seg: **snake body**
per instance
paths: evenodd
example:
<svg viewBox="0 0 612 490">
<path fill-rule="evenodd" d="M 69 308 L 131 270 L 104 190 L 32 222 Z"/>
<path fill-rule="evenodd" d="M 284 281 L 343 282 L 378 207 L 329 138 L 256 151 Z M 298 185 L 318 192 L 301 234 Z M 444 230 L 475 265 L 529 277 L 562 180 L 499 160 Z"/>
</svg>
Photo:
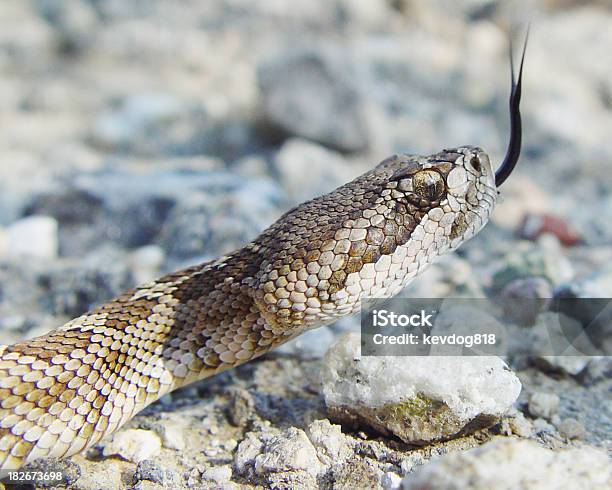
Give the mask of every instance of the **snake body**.
<svg viewBox="0 0 612 490">
<path fill-rule="evenodd" d="M 115 431 L 146 406 L 174 389 L 247 362 L 306 331 L 358 311 L 363 297 L 391 297 L 440 255 L 456 248 L 485 225 L 497 197 L 495 178 L 487 155 L 477 147 L 462 147 L 427 156 L 395 155 L 351 182 L 291 210 L 249 244 L 227 256 L 171 274 L 134 289 L 47 334 L 8 346 L 0 346 L 0 469 L 15 469 L 38 458 L 67 457 L 84 450 Z"/>
</svg>

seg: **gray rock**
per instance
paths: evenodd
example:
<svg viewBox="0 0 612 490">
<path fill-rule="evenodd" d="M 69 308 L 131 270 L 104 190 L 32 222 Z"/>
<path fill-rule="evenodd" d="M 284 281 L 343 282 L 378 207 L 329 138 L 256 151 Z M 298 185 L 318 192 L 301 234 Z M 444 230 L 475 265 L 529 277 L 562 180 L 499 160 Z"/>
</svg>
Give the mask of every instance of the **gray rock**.
<svg viewBox="0 0 612 490">
<path fill-rule="evenodd" d="M 552 286 L 557 286 L 573 278 L 574 272 L 572 265 L 562 251 L 556 238 L 550 235 L 544 235 L 538 242 L 538 247 L 525 243 L 508 253 L 500 267 L 494 274 L 492 287 L 493 291 L 501 291 L 515 280 L 537 277 L 545 278 Z"/>
<path fill-rule="evenodd" d="M 536 359 L 538 365 L 548 371 L 559 372 L 574 376 L 580 375 L 590 363 L 591 359 L 589 356 L 573 355 L 561 355 L 557 356 L 538 356 Z"/>
<path fill-rule="evenodd" d="M 253 418 L 255 411 L 255 401 L 249 392 L 242 388 L 232 387 L 228 392 L 230 399 L 228 415 L 231 423 L 237 426 L 242 427 L 246 426 Z"/>
<path fill-rule="evenodd" d="M 583 325 L 586 333 L 605 355 L 612 355 L 612 313 L 609 307 L 609 298 L 612 298 L 612 265 L 607 264 L 577 281 L 570 282 L 559 286 L 555 292 L 555 298 L 565 302 L 565 307 L 562 311 L 566 314 L 580 321 Z"/>
<path fill-rule="evenodd" d="M 607 356 L 606 357 L 592 358 L 589 362 L 584 376 L 582 380 L 583 384 L 589 385 L 610 379 L 612 379 L 612 358 Z"/>
<path fill-rule="evenodd" d="M 511 323 L 505 325 L 505 336 L 508 341 L 508 351 L 511 356 L 516 357 L 529 356 L 535 360 L 537 364 L 546 370 L 555 371 L 561 371 L 573 375 L 579 374 L 588 364 L 591 356 L 599 355 L 602 353 L 586 334 L 581 323 L 575 319 L 567 316 L 563 313 L 555 311 L 545 311 L 538 314 L 532 327 L 528 328 L 521 327 Z"/>
<path fill-rule="evenodd" d="M 343 490 L 349 490 L 361 488 L 378 488 L 381 483 L 383 472 L 368 458 L 364 458 L 357 456 L 353 456 L 346 464 L 333 467 L 330 472 L 334 483 L 334 487 Z"/>
<path fill-rule="evenodd" d="M 160 430 L 158 431 L 162 439 L 162 443 L 164 447 L 178 451 L 182 451 L 185 449 L 186 445 L 184 434 L 185 428 L 179 423 L 169 420 L 164 420 L 160 425 Z"/>
<path fill-rule="evenodd" d="M 533 422 L 534 431 L 539 437 L 545 434 L 548 435 L 556 434 L 556 429 L 554 425 L 548 421 L 543 418 L 536 418 Z"/>
<path fill-rule="evenodd" d="M 558 427 L 559 433 L 564 437 L 568 439 L 584 439 L 586 436 L 586 430 L 583 424 L 577 420 L 573 418 L 567 418 L 562 420 Z"/>
<path fill-rule="evenodd" d="M 274 163 L 283 186 L 292 200 L 297 203 L 307 200 L 332 190 L 348 180 L 348 176 L 352 175 L 356 172 L 351 170 L 346 160 L 339 154 L 314 143 L 301 139 L 293 138 L 286 141 L 275 156 Z"/>
<path fill-rule="evenodd" d="M 539 277 L 530 277 L 513 280 L 505 286 L 500 295 L 503 302 L 504 312 L 509 319 L 521 325 L 533 325 L 539 313 L 547 308 L 553 295 L 553 291 L 549 283 L 546 279 Z"/>
<path fill-rule="evenodd" d="M 115 259 L 104 266 L 100 266 L 90 263 L 66 263 L 59 265 L 55 265 L 40 273 L 37 282 L 43 293 L 40 301 L 45 310 L 57 315 L 64 315 L 72 318 L 81 315 L 96 305 L 111 299 L 132 286 L 129 272 L 125 263 Z"/>
<path fill-rule="evenodd" d="M 55 29 L 58 39 L 58 47 L 61 52 L 67 54 L 75 54 L 80 53 L 89 47 L 94 41 L 98 20 L 95 11 L 89 3 L 78 0 L 71 0 L 60 2 L 56 2 L 52 0 L 36 0 L 34 3 L 43 18 Z"/>
<path fill-rule="evenodd" d="M 108 457 L 117 455 L 128 461 L 139 463 L 158 454 L 161 448 L 161 440 L 154 432 L 140 429 L 127 429 L 118 432 L 114 435 L 112 441 L 104 447 L 103 452 L 104 456 Z"/>
<path fill-rule="evenodd" d="M 276 219 L 280 213 L 278 206 L 283 199 L 283 193 L 274 182 L 268 179 L 255 179 L 247 181 L 231 181 L 232 187 L 215 195 L 208 193 L 194 193 L 181 200 L 168 217 L 165 225 L 160 234 L 159 241 L 172 257 L 179 259 L 207 256 L 215 256 L 235 250 L 254 238 L 259 233 Z"/>
<path fill-rule="evenodd" d="M 157 242 L 176 260 L 218 255 L 243 245 L 279 216 L 281 205 L 286 199 L 278 184 L 268 178 L 256 178 L 242 179 L 227 171 L 218 171 L 219 161 L 211 159 L 189 159 L 189 166 L 180 170 L 139 169 L 135 164 L 117 172 L 110 167 L 103 171 L 79 175 L 69 187 L 62 187 L 51 193 L 34 198 L 25 210 L 29 214 L 45 211 L 57 219 L 60 225 L 60 248 L 63 255 L 82 256 L 103 243 L 112 242 L 127 248 L 144 246 Z"/>
<path fill-rule="evenodd" d="M 556 412 L 558 408 L 560 399 L 559 396 L 553 393 L 535 392 L 530 396 L 529 401 L 528 409 L 531 415 L 535 417 L 542 417 L 549 420 Z"/>
<path fill-rule="evenodd" d="M 150 244 L 156 240 L 163 226 L 175 205 L 175 201 L 167 197 L 155 195 L 145 196 L 138 202 L 130 203 L 125 210 L 119 210 L 109 213 L 109 218 L 106 224 L 110 232 L 116 234 L 108 238 L 116 240 L 122 245 L 130 248 L 144 246 Z"/>
<path fill-rule="evenodd" d="M 531 437 L 533 433 L 533 428 L 531 422 L 527 419 L 525 417 L 522 412 L 516 411 L 517 412 L 502 421 L 502 427 L 507 423 L 508 431 L 507 435 L 513 434 L 525 438 Z"/>
<path fill-rule="evenodd" d="M 59 225 L 59 248 L 63 256 L 80 256 L 85 254 L 99 243 L 100 238 L 108 227 L 106 220 L 103 199 L 85 190 L 62 187 L 51 192 L 41 193 L 33 196 L 25 207 L 24 213 L 28 215 L 44 214 L 54 217 Z"/>
<path fill-rule="evenodd" d="M 206 131 L 208 122 L 203 108 L 197 101 L 184 99 L 170 93 L 157 92 L 159 93 L 141 93 L 128 96 L 123 99 L 112 109 L 106 111 L 98 120 L 92 132 L 92 141 L 102 149 L 149 155 L 156 154 L 194 154 L 202 151 L 202 134 Z"/>
<path fill-rule="evenodd" d="M 361 87 L 359 83 L 359 71 L 357 66 L 351 59 L 350 53 L 329 45 L 320 44 L 307 49 L 285 51 L 258 67 L 258 79 L 262 97 L 263 111 L 266 122 L 279 128 L 287 134 L 314 140 L 341 151 L 360 151 L 368 148 L 372 142 L 368 133 L 368 126 Z"/>
<path fill-rule="evenodd" d="M 260 454 L 255 457 L 254 466 L 255 472 L 259 474 L 276 473 L 290 471 L 303 471 L 315 476 L 322 471 L 322 465 L 317 456 L 316 450 L 306 435 L 303 431 L 294 427 L 290 427 L 283 434 L 270 438 L 264 445 Z"/>
<path fill-rule="evenodd" d="M 55 57 L 55 41 L 53 29 L 49 25 L 41 16 L 35 14 L 35 11 L 30 4 L 15 3 L 10 5 L 3 6 L 3 35 L 0 41 L 0 62 L 4 66 L 43 66 Z M 10 98 L 18 104 L 19 98 L 13 93 Z M 24 79 L 20 79 L 22 87 Z"/>
<path fill-rule="evenodd" d="M 62 486 L 69 487 L 75 484 L 80 478 L 82 474 L 82 470 L 78 464 L 70 460 L 46 459 L 38 460 L 23 467 L 23 471 L 40 472 L 48 475 L 52 473 L 57 473 L 61 474 L 61 479 L 52 481 L 43 479 L 38 482 L 38 485 L 43 488 L 53 486 L 54 488 Z"/>
<path fill-rule="evenodd" d="M 469 451 L 452 453 L 426 465 L 405 477 L 402 488 L 406 490 L 447 490 L 451 489 L 484 490 L 494 488 L 500 490 L 507 490 L 519 488 L 530 490 L 547 490 L 585 488 L 604 488 L 612 478 L 612 467 L 606 454 L 602 451 L 588 447 L 571 449 L 553 450 L 540 446 L 534 442 L 514 439 L 497 439 Z"/>
<path fill-rule="evenodd" d="M 267 177 L 269 174 L 269 165 L 265 158 L 254 154 L 245 156 L 232 164 L 232 169 L 236 171 L 239 175 L 251 178 L 258 178 Z"/>
<path fill-rule="evenodd" d="M 341 430 L 341 426 L 332 424 L 326 419 L 313 421 L 308 427 L 306 432 L 310 440 L 316 449 L 319 460 L 328 466 L 337 463 L 346 459 L 350 456 L 350 451 L 345 438 Z"/>
<path fill-rule="evenodd" d="M 227 485 L 230 480 L 232 476 L 232 469 L 230 465 L 226 465 L 206 469 L 202 476 L 206 480 L 210 480 L 223 487 Z"/>
<path fill-rule="evenodd" d="M 211 231 L 209 226 L 210 216 L 210 209 L 213 205 L 212 200 L 204 194 L 198 193 L 185 198 L 175 207 L 168 217 L 167 223 L 161 231 L 159 240 L 163 249 L 167 251 L 170 256 L 181 257 L 187 257 L 200 256 L 206 253 Z"/>
<path fill-rule="evenodd" d="M 262 439 L 261 434 L 257 434 L 253 432 L 248 432 L 243 440 L 239 444 L 234 457 L 234 465 L 240 474 L 245 474 L 249 468 L 253 466 L 255 462 L 255 458 L 260 454 L 264 446 L 264 443 Z"/>
<path fill-rule="evenodd" d="M 79 256 L 86 254 L 103 242 L 113 242 L 129 247 L 136 247 L 149 244 L 158 234 L 170 210 L 176 201 L 169 195 L 156 195 L 156 188 L 152 186 L 135 198 L 137 188 L 133 189 L 131 193 L 121 194 L 125 190 L 106 182 L 102 176 L 94 192 L 81 188 L 78 182 L 74 183 L 75 188 L 60 188 L 52 193 L 40 195 L 34 198 L 26 208 L 26 213 L 31 214 L 39 212 L 45 212 L 56 218 L 59 223 L 59 239 L 62 255 Z M 136 180 L 137 175 L 124 175 L 124 182 L 128 182 L 132 179 Z"/>
<path fill-rule="evenodd" d="M 166 477 L 165 475 L 166 471 L 159 463 L 153 460 L 146 459 L 139 462 L 136 469 L 134 476 L 135 481 L 147 480 L 152 482 L 157 483 L 163 484 Z"/>
</svg>

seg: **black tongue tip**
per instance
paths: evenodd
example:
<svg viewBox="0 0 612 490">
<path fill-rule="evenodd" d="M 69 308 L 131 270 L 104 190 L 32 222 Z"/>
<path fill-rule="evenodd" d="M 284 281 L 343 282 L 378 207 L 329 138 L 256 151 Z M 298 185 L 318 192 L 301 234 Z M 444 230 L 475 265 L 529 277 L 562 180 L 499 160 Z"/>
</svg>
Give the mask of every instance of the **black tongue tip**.
<svg viewBox="0 0 612 490">
<path fill-rule="evenodd" d="M 499 187 L 509 177 L 516 165 L 520 155 L 522 139 L 522 126 L 520 110 L 520 105 L 523 68 L 529 35 L 529 27 L 528 29 L 525 38 L 518 75 L 518 79 L 515 79 L 512 45 L 510 42 L 511 87 L 511 92 L 509 101 L 510 117 L 510 127 L 511 131 L 508 146 L 504 160 L 497 171 L 495 176 L 496 186 Z"/>
</svg>

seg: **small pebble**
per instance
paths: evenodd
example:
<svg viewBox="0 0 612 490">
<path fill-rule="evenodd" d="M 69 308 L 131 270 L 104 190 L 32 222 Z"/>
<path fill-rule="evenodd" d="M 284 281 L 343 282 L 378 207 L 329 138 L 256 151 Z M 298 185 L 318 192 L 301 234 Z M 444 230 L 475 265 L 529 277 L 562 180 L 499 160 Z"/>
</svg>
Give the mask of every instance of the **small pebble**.
<svg viewBox="0 0 612 490">
<path fill-rule="evenodd" d="M 131 258 L 132 271 L 134 275 L 135 282 L 139 284 L 149 282 L 157 278 L 159 275 L 160 268 L 163 264 L 166 257 L 163 249 L 157 245 L 147 245 L 137 249 L 132 253 Z"/>
<path fill-rule="evenodd" d="M 586 438 L 586 430 L 583 424 L 577 420 L 573 418 L 567 418 L 562 420 L 558 427 L 559 433 L 564 437 L 568 439 L 577 439 L 581 440 Z"/>
<path fill-rule="evenodd" d="M 245 473 L 247 468 L 248 467 L 253 465 L 256 457 L 259 455 L 263 448 L 263 442 L 260 437 L 260 435 L 250 431 L 239 444 L 234 456 L 234 465 L 240 474 Z"/>
<path fill-rule="evenodd" d="M 546 233 L 552 234 L 558 238 L 559 242 L 566 246 L 571 246 L 576 245 L 581 242 L 581 236 L 573 229 L 569 223 L 562 218 L 549 214 L 526 214 L 518 230 L 518 235 L 522 238 L 534 240 Z"/>
<path fill-rule="evenodd" d="M 528 405 L 529 413 L 535 417 L 541 417 L 549 420 L 556 412 L 559 404 L 559 396 L 553 393 L 535 392 L 530 397 Z"/>
<path fill-rule="evenodd" d="M 387 472 L 383 474 L 381 480 L 381 484 L 384 490 L 394 490 L 399 489 L 402 481 L 402 477 L 395 473 L 391 472 Z"/>
<path fill-rule="evenodd" d="M 155 461 L 148 459 L 146 459 L 139 462 L 137 466 L 136 471 L 134 475 L 134 480 L 139 481 L 146 480 L 162 484 L 164 480 L 165 472 L 164 468 Z"/>
<path fill-rule="evenodd" d="M 155 455 L 161 450 L 161 439 L 154 432 L 140 429 L 129 429 L 115 434 L 111 443 L 104 447 L 103 455 L 107 457 L 117 455 L 121 456 L 122 458 L 132 462 L 138 463 Z"/>
<path fill-rule="evenodd" d="M 253 418 L 256 413 L 255 410 L 255 402 L 249 391 L 238 387 L 232 387 L 227 391 L 230 398 L 228 410 L 228 415 L 231 423 L 236 426 L 241 427 L 246 426 Z"/>
<path fill-rule="evenodd" d="M 264 447 L 262 453 L 256 456 L 254 468 L 257 474 L 275 473 L 289 471 L 304 471 L 314 476 L 323 468 L 317 456 L 316 450 L 302 429 L 291 427 L 282 434 L 274 437 L 267 442 Z"/>
<path fill-rule="evenodd" d="M 509 427 L 512 433 L 521 437 L 527 438 L 531 436 L 533 432 L 533 428 L 531 422 L 525 418 L 522 413 L 518 412 L 515 416 L 508 419 Z"/>
<path fill-rule="evenodd" d="M 167 425 L 164 425 L 162 437 L 163 439 L 163 446 L 167 448 L 176 450 L 181 452 L 185 447 L 185 441 L 183 433 L 183 429 L 179 426 L 171 423 Z"/>
<path fill-rule="evenodd" d="M 538 418 L 533 421 L 533 424 L 535 433 L 539 434 L 540 433 L 554 433 L 555 431 L 555 427 L 546 420 L 542 418 Z"/>
<path fill-rule="evenodd" d="M 202 475 L 204 479 L 213 481 L 220 485 L 227 482 L 231 479 L 232 475 L 232 468 L 228 464 L 223 466 L 219 466 L 213 467 L 206 469 Z"/>
<path fill-rule="evenodd" d="M 307 428 L 307 434 L 310 440 L 315 447 L 320 460 L 326 464 L 330 464 L 337 462 L 341 459 L 346 459 L 348 450 L 345 438 L 342 433 L 341 426 L 332 424 L 326 419 L 313 421 Z"/>
<path fill-rule="evenodd" d="M 549 281 L 541 277 L 529 277 L 516 279 L 507 284 L 501 292 L 501 297 L 503 301 L 504 314 L 510 319 L 520 325 L 533 325 L 539 313 L 547 308 L 553 295 L 553 291 Z"/>
</svg>

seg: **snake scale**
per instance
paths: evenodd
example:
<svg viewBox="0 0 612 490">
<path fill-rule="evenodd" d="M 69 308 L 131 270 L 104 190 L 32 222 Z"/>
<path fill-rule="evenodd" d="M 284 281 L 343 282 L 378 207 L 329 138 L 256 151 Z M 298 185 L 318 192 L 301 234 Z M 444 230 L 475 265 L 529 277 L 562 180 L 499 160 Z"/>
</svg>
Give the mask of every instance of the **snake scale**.
<svg viewBox="0 0 612 490">
<path fill-rule="evenodd" d="M 495 173 L 487 156 L 480 148 L 469 146 L 451 149 L 428 156 L 397 155 L 383 161 L 372 170 L 328 194 L 308 201 L 288 212 L 253 241 L 237 251 L 213 261 L 170 274 L 151 283 L 142 285 L 42 336 L 0 348 L 0 469 L 15 469 L 40 458 L 62 458 L 79 453 L 119 428 L 139 411 L 176 388 L 252 360 L 305 331 L 358 311 L 363 297 L 392 297 L 440 255 L 456 249 L 485 225 L 494 206 L 499 188 L 517 163 L 521 145 L 520 97 L 523 59 L 517 81 L 513 71 L 510 101 L 511 134 L 505 160 Z"/>
</svg>

